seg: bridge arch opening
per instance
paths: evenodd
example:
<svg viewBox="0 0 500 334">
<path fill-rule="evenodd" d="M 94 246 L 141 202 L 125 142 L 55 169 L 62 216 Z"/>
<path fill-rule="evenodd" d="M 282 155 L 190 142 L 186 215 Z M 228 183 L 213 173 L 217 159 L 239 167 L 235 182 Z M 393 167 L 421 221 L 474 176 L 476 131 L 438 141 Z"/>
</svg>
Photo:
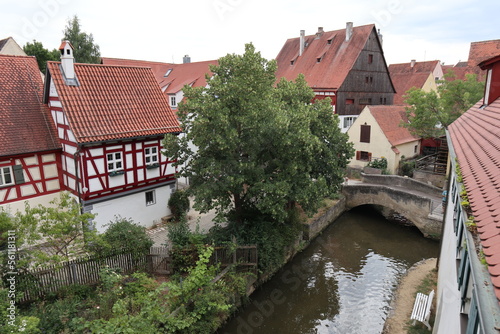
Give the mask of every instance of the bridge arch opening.
<svg viewBox="0 0 500 334">
<path fill-rule="evenodd" d="M 392 208 L 377 204 L 362 204 L 349 209 L 348 211 L 368 212 L 372 214 L 380 216 L 384 218 L 389 222 L 406 228 L 418 230 L 423 236 L 424 234 L 412 220 L 406 217 L 401 213 L 394 210 Z"/>
</svg>

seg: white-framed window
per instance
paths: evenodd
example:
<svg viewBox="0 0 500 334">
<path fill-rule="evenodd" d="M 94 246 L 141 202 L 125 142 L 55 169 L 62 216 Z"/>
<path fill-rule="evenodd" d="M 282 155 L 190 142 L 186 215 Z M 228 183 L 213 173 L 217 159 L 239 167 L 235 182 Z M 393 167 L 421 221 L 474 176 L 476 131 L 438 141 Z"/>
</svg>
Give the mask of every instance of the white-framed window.
<svg viewBox="0 0 500 334">
<path fill-rule="evenodd" d="M 349 127 L 353 124 L 357 117 L 353 117 L 349 116 L 348 117 L 344 117 L 343 122 L 343 127 L 346 128 L 351 128 Z"/>
<path fill-rule="evenodd" d="M 123 168 L 123 160 L 122 152 L 115 152 L 113 153 L 107 153 L 107 160 L 108 172 L 112 172 L 121 171 Z"/>
<path fill-rule="evenodd" d="M 176 107 L 177 105 L 176 100 L 176 96 L 172 96 L 171 95 L 170 100 L 171 107 Z"/>
<path fill-rule="evenodd" d="M 146 147 L 144 151 L 145 157 L 145 164 L 148 165 L 158 163 L 158 148 L 156 147 Z"/>
<path fill-rule="evenodd" d="M 0 167 L 0 186 L 14 185 L 14 179 L 11 167 L 9 166 L 5 167 Z"/>
<path fill-rule="evenodd" d="M 145 192 L 145 196 L 146 206 L 153 205 L 156 203 L 155 196 L 155 192 L 156 191 L 153 190 Z"/>
</svg>

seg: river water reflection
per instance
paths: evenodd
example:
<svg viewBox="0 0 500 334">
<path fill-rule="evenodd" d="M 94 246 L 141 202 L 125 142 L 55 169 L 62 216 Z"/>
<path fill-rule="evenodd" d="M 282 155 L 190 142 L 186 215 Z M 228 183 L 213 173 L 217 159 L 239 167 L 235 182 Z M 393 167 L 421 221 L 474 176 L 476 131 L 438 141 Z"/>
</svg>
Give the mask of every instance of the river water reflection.
<svg viewBox="0 0 500 334">
<path fill-rule="evenodd" d="M 347 334 L 351 333 L 380 334 L 389 311 L 389 304 L 399 279 L 413 264 L 423 259 L 437 256 L 439 244 L 423 237 L 418 230 L 392 224 L 365 205 L 342 215 L 304 250 L 252 295 L 250 302 L 227 323 L 218 333 L 245 334 L 277 334 L 334 333 Z"/>
</svg>

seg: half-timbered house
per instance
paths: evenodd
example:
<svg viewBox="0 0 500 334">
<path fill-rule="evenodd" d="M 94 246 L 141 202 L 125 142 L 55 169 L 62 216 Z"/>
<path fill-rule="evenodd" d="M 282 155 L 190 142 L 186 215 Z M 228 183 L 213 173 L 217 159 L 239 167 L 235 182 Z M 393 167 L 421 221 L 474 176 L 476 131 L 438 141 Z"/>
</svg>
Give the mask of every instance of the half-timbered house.
<svg viewBox="0 0 500 334">
<path fill-rule="evenodd" d="M 325 32 L 321 26 L 315 35 L 305 36 L 304 29 L 300 33 L 300 37 L 288 39 L 276 58 L 278 67 L 277 72 L 277 79 L 295 80 L 299 74 L 303 74 L 306 80 L 315 93 L 315 99 L 331 98 L 334 112 L 339 115 L 341 128 L 345 133 L 366 105 L 389 105 L 393 103 L 394 90 L 383 53 L 380 37 L 373 24 L 356 27 L 351 22 L 347 22 L 346 29 Z"/>
<path fill-rule="evenodd" d="M 175 184 L 174 174 L 175 170 L 170 160 L 161 153 L 162 149 L 161 142 L 165 134 L 181 131 L 176 117 L 169 105 L 166 97 L 160 89 L 150 68 L 142 67 L 74 63 L 73 49 L 70 43 L 66 41 L 61 44 L 61 62 L 48 62 L 44 96 L 44 101 L 48 104 L 62 144 L 61 168 L 63 185 L 78 198 L 86 212 L 97 214 L 95 221 L 96 227 L 100 230 L 116 216 L 129 218 L 145 226 L 150 226 L 169 213 L 167 203 Z"/>
<path fill-rule="evenodd" d="M 63 187 L 61 175 L 59 171 L 61 146 L 57 137 L 56 129 L 51 119 L 48 108 L 42 102 L 43 83 L 35 57 L 6 55 L 0 55 L 0 203 L 0 208 L 12 213 L 24 210 L 24 201 L 30 201 L 32 207 L 38 204 L 47 205 L 56 198 Z"/>
</svg>

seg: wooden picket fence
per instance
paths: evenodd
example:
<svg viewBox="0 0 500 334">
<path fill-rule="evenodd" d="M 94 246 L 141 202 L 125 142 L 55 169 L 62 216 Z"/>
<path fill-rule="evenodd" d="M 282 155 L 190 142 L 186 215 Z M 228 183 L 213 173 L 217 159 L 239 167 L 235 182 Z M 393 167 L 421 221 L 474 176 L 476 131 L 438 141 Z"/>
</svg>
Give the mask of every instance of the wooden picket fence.
<svg viewBox="0 0 500 334">
<path fill-rule="evenodd" d="M 62 263 L 58 265 L 53 265 L 19 273 L 16 278 L 16 291 L 23 294 L 19 301 L 21 303 L 30 302 L 44 297 L 52 293 L 56 293 L 65 287 L 73 284 L 88 285 L 96 284 L 100 282 L 99 272 L 106 267 L 119 269 L 122 274 L 129 274 L 139 270 L 146 270 L 146 257 L 144 252 L 123 252 L 123 251 L 102 256 L 84 257 Z"/>
<path fill-rule="evenodd" d="M 43 298 L 52 293 L 56 293 L 65 287 L 75 284 L 84 285 L 91 285 L 100 283 L 100 271 L 105 267 L 117 269 L 123 274 L 128 274 L 138 271 L 146 271 L 154 275 L 167 275 L 173 272 L 169 254 L 170 250 L 165 247 L 151 247 L 149 253 L 134 251 L 120 251 L 115 253 L 99 256 L 81 258 L 55 265 L 19 273 L 16 278 L 16 289 L 18 293 L 22 293 L 22 297 L 17 301 L 21 303 L 31 302 Z M 235 250 L 231 250 L 226 247 L 215 247 L 209 265 L 220 263 L 221 269 L 234 265 L 241 271 L 248 271 L 257 274 L 257 265 L 258 259 L 256 246 L 238 246 Z"/>
</svg>

